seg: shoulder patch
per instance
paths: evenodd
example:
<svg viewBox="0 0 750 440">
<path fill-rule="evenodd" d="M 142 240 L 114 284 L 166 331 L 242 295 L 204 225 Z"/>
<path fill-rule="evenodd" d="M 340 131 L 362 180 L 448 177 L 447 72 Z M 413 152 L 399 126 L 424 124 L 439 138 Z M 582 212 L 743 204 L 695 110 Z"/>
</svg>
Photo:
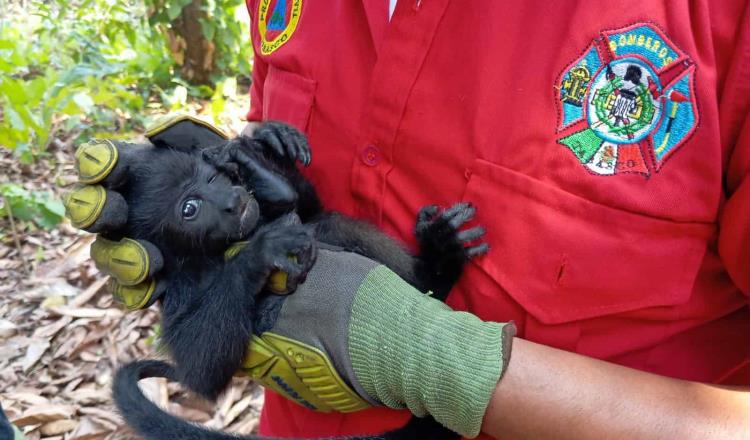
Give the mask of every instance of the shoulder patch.
<svg viewBox="0 0 750 440">
<path fill-rule="evenodd" d="M 669 157 L 685 143 L 698 125 L 697 103 L 693 85 L 695 72 L 695 63 L 667 38 L 661 30 L 652 23 L 640 23 L 620 29 L 602 32 L 583 52 L 580 56 L 566 67 L 557 80 L 555 91 L 559 117 L 557 128 L 559 144 L 569 149 L 588 171 L 597 175 L 614 175 L 620 173 L 637 173 L 647 176 L 660 171 Z"/>
<path fill-rule="evenodd" d="M 290 40 L 296 29 L 302 12 L 302 0 L 260 0 L 258 11 L 258 29 L 261 41 L 261 53 L 264 55 L 269 55 L 278 49 Z"/>
</svg>

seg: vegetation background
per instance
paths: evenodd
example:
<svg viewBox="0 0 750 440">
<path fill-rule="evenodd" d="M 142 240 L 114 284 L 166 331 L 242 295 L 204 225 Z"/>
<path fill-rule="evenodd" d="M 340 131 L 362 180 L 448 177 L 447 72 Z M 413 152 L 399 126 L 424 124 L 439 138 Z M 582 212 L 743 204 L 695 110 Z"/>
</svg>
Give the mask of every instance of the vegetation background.
<svg viewBox="0 0 750 440">
<path fill-rule="evenodd" d="M 105 282 L 87 256 L 92 236 L 73 229 L 64 217 L 61 194 L 76 182 L 72 156 L 77 146 L 93 137 L 140 140 L 147 125 L 159 116 L 176 111 L 197 115 L 234 134 L 241 130 L 247 107 L 252 62 L 247 13 L 243 0 L 0 0 L 0 404 L 29 439 L 76 439 L 133 438 L 112 407 L 109 391 L 113 370 L 120 364 L 136 358 L 159 355 L 154 341 L 159 319 L 155 310 L 126 313 L 113 303 Z M 217 403 L 203 401 L 161 380 L 144 381 L 143 386 L 151 398 L 174 413 L 218 429 L 246 433 L 254 431 L 263 394 L 248 381 L 239 377 Z"/>
</svg>

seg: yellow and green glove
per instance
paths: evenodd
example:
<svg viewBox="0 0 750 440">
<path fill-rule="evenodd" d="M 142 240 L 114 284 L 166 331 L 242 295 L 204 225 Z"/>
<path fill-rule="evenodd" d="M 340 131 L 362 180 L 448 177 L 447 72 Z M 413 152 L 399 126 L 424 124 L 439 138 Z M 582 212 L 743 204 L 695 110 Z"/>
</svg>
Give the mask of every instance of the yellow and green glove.
<svg viewBox="0 0 750 440">
<path fill-rule="evenodd" d="M 408 409 L 417 416 L 431 415 L 448 428 L 469 437 L 477 436 L 491 395 L 507 364 L 515 328 L 513 324 L 484 322 L 470 313 L 453 311 L 446 305 L 417 290 L 384 266 L 357 254 L 327 249 L 321 244 L 316 262 L 303 284 L 290 296 L 269 296 L 260 306 L 261 322 L 256 323 L 257 334 L 251 343 L 251 351 L 243 367 L 246 373 L 293 401 L 314 410 L 350 412 L 374 405 Z"/>
</svg>

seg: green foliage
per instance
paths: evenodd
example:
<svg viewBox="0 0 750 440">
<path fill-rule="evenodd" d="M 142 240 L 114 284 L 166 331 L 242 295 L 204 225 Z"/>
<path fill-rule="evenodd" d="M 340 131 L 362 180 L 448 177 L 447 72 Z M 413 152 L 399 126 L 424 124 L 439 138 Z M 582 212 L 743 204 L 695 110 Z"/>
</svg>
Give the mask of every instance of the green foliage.
<svg viewBox="0 0 750 440">
<path fill-rule="evenodd" d="M 116 136 L 115 131 L 122 136 L 135 129 L 141 131 L 146 117 L 142 115 L 147 107 L 162 106 L 174 110 L 184 105 L 188 95 L 208 98 L 214 94 L 213 88 L 189 86 L 179 78 L 166 31 L 170 23 L 190 0 L 32 0 L 24 10 L 4 11 L 0 17 L 0 146 L 15 150 L 22 163 L 30 163 L 45 151 L 51 137 L 59 132 L 76 136 L 76 144 L 81 143 L 96 135 Z M 211 0 L 202 3 L 209 18 L 200 24 L 206 37 L 210 36 L 215 45 L 216 83 L 222 84 L 224 76 L 249 74 L 250 47 L 246 31 L 235 15 L 243 4 L 242 0 Z"/>
<path fill-rule="evenodd" d="M 10 210 L 15 219 L 27 221 L 32 221 L 42 228 L 48 230 L 54 228 L 62 219 L 65 212 L 63 204 L 48 192 L 30 191 L 17 184 L 11 183 L 0 184 L 0 196 L 2 196 L 2 200 L 0 200 L 0 216 L 8 216 L 8 210 Z"/>
<path fill-rule="evenodd" d="M 251 67 L 252 48 L 249 42 L 249 33 L 244 0 L 201 0 L 201 10 L 206 14 L 206 18 L 200 20 L 200 27 L 204 38 L 213 43 L 215 48 L 214 57 L 215 68 L 212 77 L 213 83 L 219 83 L 225 76 L 249 75 Z M 148 20 L 152 26 L 166 30 L 170 28 L 181 13 L 183 8 L 192 2 L 192 0 L 145 0 L 152 12 Z M 213 91 L 199 88 L 194 88 L 189 91 L 197 96 L 210 97 Z"/>
<path fill-rule="evenodd" d="M 125 1 L 91 0 L 68 2 L 35 2 L 30 5 L 31 15 L 14 14 L 2 19 L 2 34 L 0 38 L 0 108 L 3 116 L 0 120 L 0 145 L 19 150 L 20 159 L 27 164 L 43 151 L 50 137 L 62 121 L 71 121 L 65 128 L 69 131 L 83 132 L 82 143 L 88 133 L 112 128 L 114 119 L 139 122 L 132 114 L 143 107 L 154 85 L 166 86 L 170 83 L 172 64 L 168 50 L 150 30 L 144 19 L 138 19 L 138 7 Z"/>
</svg>

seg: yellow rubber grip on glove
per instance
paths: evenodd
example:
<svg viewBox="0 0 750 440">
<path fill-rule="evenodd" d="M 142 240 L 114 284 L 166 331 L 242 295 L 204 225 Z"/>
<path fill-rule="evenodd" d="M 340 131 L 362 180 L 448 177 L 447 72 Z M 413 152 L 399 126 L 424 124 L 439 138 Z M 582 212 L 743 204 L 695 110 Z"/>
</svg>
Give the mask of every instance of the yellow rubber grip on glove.
<svg viewBox="0 0 750 440">
<path fill-rule="evenodd" d="M 246 357 L 241 368 L 243 372 L 266 387 L 309 409 L 322 412 L 336 411 L 345 413 L 357 411 L 370 407 L 368 403 L 358 396 L 343 380 L 336 371 L 328 357 L 321 351 L 316 348 L 286 337 L 266 331 L 260 337 L 254 335 L 250 343 L 250 352 Z"/>
</svg>

